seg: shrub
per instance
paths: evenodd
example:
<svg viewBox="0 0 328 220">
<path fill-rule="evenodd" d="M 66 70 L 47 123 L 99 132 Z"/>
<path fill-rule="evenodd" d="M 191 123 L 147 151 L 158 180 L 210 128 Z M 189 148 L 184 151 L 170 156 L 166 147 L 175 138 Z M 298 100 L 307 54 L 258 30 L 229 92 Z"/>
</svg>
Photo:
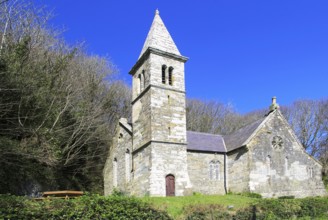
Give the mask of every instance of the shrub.
<svg viewBox="0 0 328 220">
<path fill-rule="evenodd" d="M 184 208 L 184 212 L 187 217 L 185 218 L 188 220 L 209 220 L 216 219 L 229 220 L 232 218 L 231 216 L 222 205 L 215 204 L 208 204 L 210 205 L 203 204 L 199 204 L 197 205 L 191 205 Z"/>
<path fill-rule="evenodd" d="M 253 219 L 253 216 L 255 216 L 254 211 L 255 207 L 251 207 L 247 208 L 238 210 L 234 216 L 233 215 L 233 220 L 244 220 Z"/>
<path fill-rule="evenodd" d="M 113 196 L 115 197 L 107 197 L 95 195 L 88 196 L 84 196 L 74 199 L 69 200 L 55 199 L 47 199 L 40 201 L 31 200 L 25 197 L 21 197 L 5 195 L 0 195 L 0 219 L 52 219 L 56 220 L 69 219 L 165 219 L 171 219 L 166 212 L 156 210 L 149 205 L 135 198 L 123 197 Z"/>
<path fill-rule="evenodd" d="M 280 196 L 282 197 L 278 197 L 278 199 L 293 199 L 296 197 L 294 196 Z"/>
<path fill-rule="evenodd" d="M 298 214 L 299 217 L 309 216 L 310 217 L 328 217 L 328 197 L 324 197 L 322 198 L 318 197 L 316 198 L 305 198 L 301 200 L 301 209 L 299 213 Z"/>
<path fill-rule="evenodd" d="M 248 192 L 244 192 L 240 194 L 240 195 L 253 198 L 262 198 L 262 195 L 257 193 Z"/>
<path fill-rule="evenodd" d="M 270 213 L 280 218 L 281 219 L 287 219 L 294 218 L 300 210 L 301 209 L 300 202 L 299 200 L 285 200 L 269 199 L 266 199 L 262 200 L 256 205 L 258 210 L 265 214 Z"/>
<path fill-rule="evenodd" d="M 279 219 L 304 218 L 306 217 L 317 218 L 324 217 L 328 217 L 328 197 L 321 197 L 323 198 L 318 197 L 318 198 L 291 199 L 264 199 L 259 202 L 256 206 L 260 213 L 258 214 L 261 216 L 267 216 L 271 215 L 270 219 L 276 219 L 272 217 L 273 216 Z"/>
</svg>

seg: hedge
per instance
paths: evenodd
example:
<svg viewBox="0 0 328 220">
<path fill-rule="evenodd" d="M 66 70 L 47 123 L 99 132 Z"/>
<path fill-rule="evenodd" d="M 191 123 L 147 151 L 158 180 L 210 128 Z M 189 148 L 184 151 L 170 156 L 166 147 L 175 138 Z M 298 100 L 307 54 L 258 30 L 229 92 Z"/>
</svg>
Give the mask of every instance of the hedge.
<svg viewBox="0 0 328 220">
<path fill-rule="evenodd" d="M 138 219 L 142 220 L 147 219 L 171 219 L 166 213 L 153 208 L 148 204 L 141 201 L 135 198 L 113 196 L 109 197 L 99 196 L 98 195 L 84 196 L 74 199 L 67 200 L 59 199 L 47 199 L 40 201 L 32 200 L 26 197 L 22 197 L 7 195 L 0 195 L 0 219 L 52 219 L 56 220 L 73 219 L 100 219 L 98 220 L 107 219 Z"/>
</svg>

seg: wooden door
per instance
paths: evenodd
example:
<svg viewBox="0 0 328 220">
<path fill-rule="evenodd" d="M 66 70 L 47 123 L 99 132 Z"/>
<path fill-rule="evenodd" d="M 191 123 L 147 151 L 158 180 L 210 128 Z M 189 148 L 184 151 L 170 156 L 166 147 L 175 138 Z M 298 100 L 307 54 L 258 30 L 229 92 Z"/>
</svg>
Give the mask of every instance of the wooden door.
<svg viewBox="0 0 328 220">
<path fill-rule="evenodd" d="M 166 178 L 166 196 L 175 196 L 175 178 L 174 176 L 170 174 L 171 175 L 167 175 Z"/>
</svg>

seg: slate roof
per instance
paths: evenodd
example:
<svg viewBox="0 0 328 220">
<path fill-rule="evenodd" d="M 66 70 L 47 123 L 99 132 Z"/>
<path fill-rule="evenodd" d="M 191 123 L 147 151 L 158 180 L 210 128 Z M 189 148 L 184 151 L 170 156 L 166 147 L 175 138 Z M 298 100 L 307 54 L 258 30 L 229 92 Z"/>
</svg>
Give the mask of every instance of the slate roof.
<svg viewBox="0 0 328 220">
<path fill-rule="evenodd" d="M 232 134 L 223 136 L 222 135 L 218 135 L 189 131 L 187 131 L 187 150 L 201 151 L 210 152 L 219 152 L 223 153 L 225 152 L 229 152 L 244 146 L 247 144 L 246 142 L 253 134 L 266 118 L 264 117 L 255 121 L 243 127 L 236 131 Z"/>
<path fill-rule="evenodd" d="M 150 29 L 139 57 L 140 58 L 146 50 L 150 47 L 161 50 L 163 51 L 181 56 L 181 55 L 170 34 L 164 24 L 159 14 L 158 10 L 156 10 L 155 16 Z"/>
<path fill-rule="evenodd" d="M 187 146 L 187 150 L 203 151 L 212 152 L 226 152 L 226 148 L 225 147 L 223 138 L 221 135 L 217 135 L 205 133 L 195 132 L 191 131 L 187 131 L 187 142 L 188 142 Z"/>
<path fill-rule="evenodd" d="M 229 135 L 225 135 L 224 138 L 225 143 L 227 150 L 227 152 L 237 149 L 245 145 L 247 140 L 248 140 L 251 136 L 261 124 L 265 119 L 267 117 L 264 117 L 256 121 L 241 128 L 233 133 Z"/>
</svg>

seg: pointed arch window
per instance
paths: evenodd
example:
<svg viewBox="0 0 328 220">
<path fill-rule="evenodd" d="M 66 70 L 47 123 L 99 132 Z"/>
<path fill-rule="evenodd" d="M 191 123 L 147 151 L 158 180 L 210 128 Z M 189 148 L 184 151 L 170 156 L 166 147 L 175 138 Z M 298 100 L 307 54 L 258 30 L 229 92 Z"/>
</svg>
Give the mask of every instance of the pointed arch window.
<svg viewBox="0 0 328 220">
<path fill-rule="evenodd" d="M 144 74 L 139 74 L 140 82 L 140 92 L 142 92 L 144 88 Z"/>
<path fill-rule="evenodd" d="M 286 155 L 285 160 L 285 172 L 287 175 L 289 168 L 288 161 L 288 157 Z"/>
<path fill-rule="evenodd" d="M 118 183 L 117 178 L 117 158 L 114 158 L 113 163 L 113 186 L 116 187 L 117 187 Z"/>
<path fill-rule="evenodd" d="M 145 70 L 142 70 L 143 86 L 143 89 L 147 88 L 146 87 L 146 81 Z"/>
<path fill-rule="evenodd" d="M 130 154 L 130 150 L 128 149 L 126 149 L 125 157 L 125 161 L 126 175 L 126 182 L 129 182 L 131 177 L 130 175 L 131 171 L 130 162 L 131 155 Z"/>
<path fill-rule="evenodd" d="M 266 165 L 267 171 L 267 175 L 270 175 L 271 171 L 271 157 L 269 154 L 266 158 Z"/>
<path fill-rule="evenodd" d="M 210 160 L 209 167 L 209 176 L 210 180 L 220 180 L 220 162 L 217 160 L 212 160 L 211 162 Z"/>
<path fill-rule="evenodd" d="M 136 84 L 137 94 L 138 96 L 140 94 L 141 90 L 141 74 L 139 74 L 137 78 Z"/>
<path fill-rule="evenodd" d="M 169 67 L 169 72 L 168 77 L 169 85 L 173 85 L 173 72 L 174 68 L 172 67 L 173 66 Z"/>
<path fill-rule="evenodd" d="M 166 65 L 162 65 L 162 84 L 166 84 L 166 72 L 167 66 Z"/>
</svg>

